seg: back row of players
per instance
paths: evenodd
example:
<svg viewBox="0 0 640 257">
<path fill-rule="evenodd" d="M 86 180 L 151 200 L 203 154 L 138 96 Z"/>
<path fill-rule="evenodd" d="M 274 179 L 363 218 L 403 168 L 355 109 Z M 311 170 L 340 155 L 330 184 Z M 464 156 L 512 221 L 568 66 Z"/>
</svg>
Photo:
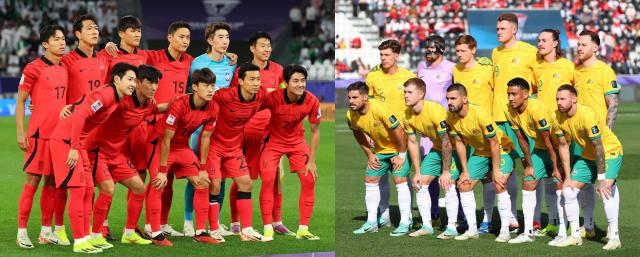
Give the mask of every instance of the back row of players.
<svg viewBox="0 0 640 257">
<path fill-rule="evenodd" d="M 398 41 L 388 40 L 380 43 L 380 69 L 369 73 L 365 82 L 356 82 L 347 87 L 350 109 L 347 114 L 349 125 L 369 160 L 365 174 L 365 199 L 368 216 L 367 222 L 353 233 L 360 234 L 378 231 L 378 227 L 389 225 L 387 171 L 392 175 L 397 188 L 401 222 L 390 236 L 401 236 L 409 233 L 412 225 L 410 183 L 417 192 L 416 201 L 424 225 L 410 236 L 433 235 L 432 218 L 437 219 L 439 187 L 445 190 L 444 200 L 448 218 L 446 229 L 438 238 L 462 240 L 475 239 L 481 234 L 490 232 L 494 200 L 497 195 L 500 227 L 496 242 L 522 243 L 533 242 L 536 235 L 557 234 L 549 245 L 562 247 L 582 244 L 582 237 L 595 237 L 594 220 L 595 193 L 592 184 L 596 184 L 598 194 L 603 199 L 608 225 L 605 251 L 621 247 L 618 231 L 619 192 L 615 183 L 622 161 L 623 150 L 619 141 L 612 131 L 617 111 L 619 87 L 612 69 L 596 57 L 600 42 L 596 32 L 588 31 L 581 32 L 577 50 L 580 63 L 576 65 L 562 57 L 558 30 L 545 29 L 539 33 L 537 48 L 516 39 L 518 20 L 511 12 L 498 16 L 496 30 L 500 46 L 492 50 L 492 59 L 475 59 L 477 41 L 470 35 L 462 35 L 454 42 L 459 64 L 443 60 L 444 40 L 438 36 L 430 37 L 426 45 L 426 64 L 413 73 L 396 65 L 401 48 Z M 522 184 L 522 208 L 524 216 L 524 232 L 511 240 L 509 233 L 519 231 L 516 211 L 517 183 L 513 166 L 516 158 L 521 158 L 524 169 Z M 549 221 L 546 229 L 540 229 L 539 210 L 542 190 L 537 190 L 540 180 L 545 180 Z M 476 223 L 474 187 L 480 180 L 483 184 L 484 219 L 479 228 Z M 469 228 L 456 227 L 460 205 Z M 421 157 L 416 131 L 433 145 L 424 146 Z M 578 193 L 584 209 L 585 227 L 580 229 Z M 413 179 L 408 178 L 410 167 L 414 169 Z M 571 230 L 566 232 L 565 214 Z"/>
<path fill-rule="evenodd" d="M 317 169 L 315 162 L 319 136 L 320 108 L 318 99 L 306 89 L 307 70 L 299 65 L 282 66 L 270 60 L 271 38 L 266 32 L 256 32 L 249 40 L 253 59 L 236 69 L 234 54 L 228 54 L 230 26 L 225 23 L 209 24 L 205 30 L 208 51 L 195 59 L 185 52 L 190 44 L 190 25 L 184 22 L 173 22 L 168 29 L 169 48 L 161 50 L 140 50 L 141 21 L 133 16 L 122 17 L 118 22 L 119 46 L 109 42 L 103 51 L 97 52 L 98 26 L 94 17 L 85 14 L 75 21 L 73 28 L 79 43 L 76 49 L 65 54 L 65 31 L 58 25 L 44 26 L 39 35 L 46 54 L 27 65 L 20 80 L 16 110 L 18 146 L 25 152 L 24 168 L 26 179 L 19 203 L 17 245 L 24 248 L 33 248 L 26 229 L 35 192 L 42 177 L 44 181 L 40 203 L 42 214 L 42 227 L 38 243 L 68 245 L 63 216 L 68 195 L 68 210 L 75 252 L 96 253 L 114 246 L 105 239 L 111 237 L 106 218 L 110 208 L 116 182 L 128 187 L 126 224 L 121 243 L 173 245 L 165 236 L 183 235 L 167 224 L 172 195 L 173 178 L 187 178 L 189 187 L 185 191 L 185 236 L 192 236 L 194 241 L 209 244 L 218 244 L 225 241 L 223 236 L 239 235 L 242 241 L 273 241 L 274 232 L 309 240 L 320 239 L 309 232 L 308 226 L 314 203 L 314 191 Z M 292 172 L 297 172 L 302 186 L 300 197 L 300 225 L 296 234 L 282 224 L 282 197 L 277 177 L 280 158 L 287 154 Z M 262 178 L 260 203 L 264 227 L 264 236 L 252 228 L 252 179 Z M 224 195 L 224 178 L 233 178 L 231 193 L 231 232 L 220 226 L 219 215 Z M 305 142 L 302 121 L 308 117 L 311 124 L 310 146 Z M 25 103 L 30 97 L 32 114 L 25 134 L 24 127 Z M 146 199 L 145 232 L 141 231 L 137 224 Z M 193 133 L 196 139 L 192 150 L 188 143 Z M 144 184 L 147 169 L 151 177 L 148 186 Z M 94 202 L 94 184 L 100 191 Z M 195 231 L 192 223 L 194 210 L 196 218 Z M 55 216 L 55 229 L 50 225 Z"/>
</svg>

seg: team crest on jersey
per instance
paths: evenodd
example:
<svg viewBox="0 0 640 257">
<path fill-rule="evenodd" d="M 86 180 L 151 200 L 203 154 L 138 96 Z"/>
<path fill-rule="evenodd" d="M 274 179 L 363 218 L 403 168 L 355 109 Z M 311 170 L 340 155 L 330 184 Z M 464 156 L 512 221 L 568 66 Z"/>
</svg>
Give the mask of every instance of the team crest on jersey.
<svg viewBox="0 0 640 257">
<path fill-rule="evenodd" d="M 441 121 L 439 124 L 441 128 L 446 129 L 447 128 L 447 124 L 446 121 Z"/>
<path fill-rule="evenodd" d="M 99 110 L 103 105 L 100 101 L 101 100 L 97 100 L 92 104 L 91 105 L 91 109 L 95 112 Z"/>
<path fill-rule="evenodd" d="M 538 122 L 541 127 L 545 127 L 547 124 L 547 123 L 546 119 L 541 119 L 543 120 L 539 120 L 539 122 Z"/>
<path fill-rule="evenodd" d="M 395 122 L 396 124 L 397 120 L 395 116 L 393 115 L 392 114 L 389 118 L 390 123 L 394 124 Z"/>
<path fill-rule="evenodd" d="M 618 88 L 618 84 L 617 81 L 614 80 L 611 82 L 612 88 Z"/>
<path fill-rule="evenodd" d="M 560 78 L 560 74 L 558 73 L 554 73 L 553 76 L 553 78 L 557 79 Z"/>
<path fill-rule="evenodd" d="M 594 83 L 592 79 L 588 79 L 587 82 L 587 84 L 593 84 Z"/>
<path fill-rule="evenodd" d="M 166 120 L 166 123 L 170 125 L 174 125 L 175 120 L 175 116 L 174 116 L 170 114 L 169 114 Z"/>
<path fill-rule="evenodd" d="M 491 133 L 492 131 L 493 133 L 494 129 L 492 125 L 493 124 L 490 124 L 486 126 L 487 131 Z"/>
<path fill-rule="evenodd" d="M 436 80 L 441 80 L 442 78 L 442 77 L 441 73 L 437 73 L 439 74 L 436 74 Z"/>
<path fill-rule="evenodd" d="M 474 84 L 480 84 L 480 81 L 477 79 L 475 79 L 471 82 Z"/>
<path fill-rule="evenodd" d="M 595 134 L 599 133 L 599 129 L 597 125 L 596 125 L 592 127 L 591 130 L 592 133 Z"/>
<path fill-rule="evenodd" d="M 230 73 L 226 73 L 225 76 L 226 81 L 230 81 L 231 77 Z"/>
<path fill-rule="evenodd" d="M 516 57 L 515 56 L 512 60 L 512 63 L 515 64 L 519 64 L 520 62 L 520 58 Z"/>
</svg>

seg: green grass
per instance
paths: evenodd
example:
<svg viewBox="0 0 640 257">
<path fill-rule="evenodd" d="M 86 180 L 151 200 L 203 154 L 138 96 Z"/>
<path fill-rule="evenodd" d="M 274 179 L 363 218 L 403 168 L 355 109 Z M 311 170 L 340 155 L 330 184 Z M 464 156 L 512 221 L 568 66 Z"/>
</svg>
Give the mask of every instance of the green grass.
<svg viewBox="0 0 640 257">
<path fill-rule="evenodd" d="M 623 247 L 613 253 L 606 253 L 601 248 L 604 244 L 597 241 L 585 241 L 581 247 L 557 248 L 545 245 L 552 239 L 548 237 L 538 238 L 533 244 L 517 245 L 498 244 L 494 242 L 496 235 L 482 235 L 479 240 L 474 240 L 461 242 L 438 240 L 435 236 L 418 238 L 403 237 L 395 238 L 388 236 L 393 228 L 383 228 L 377 233 L 355 236 L 351 231 L 362 225 L 366 219 L 363 178 L 366 159 L 347 126 L 344 116 L 346 109 L 338 109 L 336 115 L 336 155 L 338 179 L 336 183 L 337 192 L 336 207 L 336 247 L 338 256 L 486 256 L 601 256 L 607 254 L 614 256 L 639 256 L 640 246 L 636 243 L 640 238 L 640 226 L 636 216 L 640 211 L 640 201 L 634 194 L 640 182 L 640 153 L 640 137 L 634 135 L 640 121 L 640 104 L 622 104 L 616 123 L 615 132 L 624 146 L 624 162 L 619 177 L 618 183 L 621 194 L 621 199 L 619 228 Z M 606 233 L 606 221 L 601 200 L 597 200 L 596 209 L 597 238 L 603 237 Z M 392 220 L 397 226 L 398 218 L 396 190 L 391 185 L 391 200 Z M 482 209 L 481 185 L 475 189 L 478 212 Z M 417 209 L 413 204 L 414 224 L 419 222 Z M 546 223 L 546 207 L 542 206 L 543 223 Z M 494 209 L 494 224 L 499 224 L 499 216 Z M 521 205 L 519 201 L 518 206 L 520 223 L 522 222 Z M 521 179 L 522 170 L 519 166 L 517 171 Z M 445 213 L 444 207 L 440 213 Z"/>
<path fill-rule="evenodd" d="M 151 245 L 146 246 L 124 245 L 119 243 L 126 216 L 126 189 L 122 186 L 117 186 L 109 218 L 110 226 L 115 237 L 119 241 L 114 243 L 115 247 L 104 252 L 101 256 L 131 256 L 127 253 L 135 252 L 135 256 L 184 256 L 205 253 L 217 256 L 241 256 L 289 253 L 318 252 L 334 251 L 335 237 L 334 229 L 335 225 L 335 191 L 334 124 L 333 122 L 322 122 L 321 127 L 321 143 L 317 160 L 319 176 L 316 186 L 315 206 L 310 225 L 311 232 L 320 237 L 321 241 L 309 241 L 297 240 L 292 237 L 276 236 L 274 241 L 268 243 L 240 242 L 239 237 L 227 237 L 227 242 L 221 245 L 211 246 L 194 243 L 190 238 L 171 238 L 174 247 L 162 248 Z M 37 244 L 37 239 L 40 228 L 40 214 L 39 203 L 40 191 L 37 192 L 29 222 L 29 235 L 36 248 L 30 250 L 19 248 L 15 243 L 17 227 L 17 202 L 25 178 L 21 169 L 23 162 L 23 153 L 17 148 L 15 136 L 15 119 L 11 117 L 1 117 L 0 122 L 0 155 L 0 163 L 6 166 L 0 174 L 0 179 L 4 182 L 0 189 L 0 256 L 74 256 L 71 246 L 42 246 Z M 298 207 L 299 183 L 295 174 L 287 174 L 284 187 L 283 220 L 288 227 L 295 231 L 298 225 Z M 182 229 L 184 180 L 174 181 L 174 197 L 169 222 L 178 230 Z M 262 232 L 261 218 L 258 199 L 260 187 L 259 181 L 253 185 L 254 212 L 253 226 Z M 221 219 L 228 225 L 229 221 L 228 197 L 225 201 Z M 71 236 L 67 217 L 65 212 L 65 221 L 67 225 L 67 234 Z M 140 223 L 143 227 L 143 213 Z"/>
</svg>

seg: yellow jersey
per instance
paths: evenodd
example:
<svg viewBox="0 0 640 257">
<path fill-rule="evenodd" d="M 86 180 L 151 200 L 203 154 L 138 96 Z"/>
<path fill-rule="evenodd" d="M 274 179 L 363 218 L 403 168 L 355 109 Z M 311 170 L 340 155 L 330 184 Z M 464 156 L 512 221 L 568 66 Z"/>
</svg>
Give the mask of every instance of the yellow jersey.
<svg viewBox="0 0 640 257">
<path fill-rule="evenodd" d="M 566 84 L 573 85 L 575 65 L 570 61 L 565 58 L 560 58 L 551 63 L 539 58 L 534 64 L 533 68 L 534 86 L 537 87 L 537 99 L 541 100 L 546 105 L 549 110 L 554 111 L 557 109 L 557 105 L 556 94 L 559 87 Z"/>
<path fill-rule="evenodd" d="M 475 149 L 474 155 L 487 157 L 491 157 L 491 153 L 490 144 L 487 138 L 497 137 L 499 144 L 501 147 L 501 153 L 509 153 L 513 148 L 513 144 L 509 138 L 500 130 L 490 116 L 489 116 L 478 107 L 469 105 L 467 115 L 463 118 L 456 113 L 448 112 L 447 123 L 450 129 L 448 133 L 452 136 L 459 136 L 465 144 L 470 146 Z"/>
<path fill-rule="evenodd" d="M 558 133 L 557 123 L 551 118 L 551 114 L 548 110 L 543 102 L 537 99 L 529 98 L 527 107 L 523 113 L 518 113 L 518 111 L 508 106 L 505 115 L 512 129 L 518 133 L 517 131 L 522 130 L 527 137 L 535 140 L 534 148 L 537 149 L 546 150 L 546 147 L 544 143 L 544 139 L 538 134 L 543 131 L 548 131 L 551 133 Z M 557 135 L 563 135 L 561 133 Z"/>
<path fill-rule="evenodd" d="M 494 89 L 493 66 L 489 65 L 483 65 L 477 62 L 471 69 L 465 69 L 463 64 L 455 64 L 453 71 L 453 77 L 454 83 L 460 83 L 466 87 L 469 103 L 480 107 L 486 111 L 489 115 L 493 115 L 492 108 L 493 110 L 493 91 Z"/>
<path fill-rule="evenodd" d="M 383 154 L 398 153 L 397 143 L 391 135 L 393 129 L 401 125 L 401 121 L 396 118 L 392 111 L 379 101 L 371 98 L 368 102 L 369 106 L 369 109 L 367 113 L 363 115 L 356 111 L 349 110 L 346 114 L 348 124 L 351 130 L 361 131 L 367 134 L 374 142 L 374 152 L 377 153 Z"/>
<path fill-rule="evenodd" d="M 397 115 L 403 115 L 405 110 L 404 89 L 403 85 L 408 79 L 416 77 L 414 73 L 406 69 L 398 67 L 398 70 L 393 75 L 385 74 L 381 69 L 369 73 L 366 78 L 365 82 L 369 88 L 369 95 L 378 100 L 392 110 Z"/>
<path fill-rule="evenodd" d="M 512 78 L 520 77 L 532 84 L 533 78 L 532 66 L 536 62 L 537 56 L 537 48 L 525 42 L 517 41 L 513 47 L 508 49 L 502 45 L 492 50 L 492 61 L 494 65 L 494 100 L 493 111 L 495 122 L 506 122 L 504 111 L 505 106 L 508 102 L 507 91 L 507 84 Z"/>
<path fill-rule="evenodd" d="M 447 122 L 446 124 L 447 111 L 438 103 L 426 100 L 424 102 L 422 111 L 418 114 L 414 113 L 413 108 L 407 106 L 404 116 L 404 120 L 403 122 L 406 134 L 411 134 L 417 132 L 424 136 L 429 138 L 433 144 L 433 149 L 440 151 L 442 150 L 442 144 L 440 136 L 447 134 Z"/>
<path fill-rule="evenodd" d="M 598 118 L 606 124 L 607 114 L 607 104 L 605 98 L 606 95 L 619 93 L 620 90 L 615 73 L 608 64 L 598 60 L 590 67 L 577 66 L 574 75 L 575 86 L 578 93 L 578 102 L 588 106 L 595 110 Z"/>
<path fill-rule="evenodd" d="M 557 111 L 555 113 L 556 118 L 560 130 L 566 134 L 579 145 L 583 149 L 582 158 L 589 160 L 596 160 L 595 147 L 591 140 L 600 138 L 602 142 L 606 159 L 615 158 L 623 154 L 621 143 L 612 131 L 607 127 L 605 122 L 596 117 L 593 109 L 583 104 L 578 103 L 576 113 L 573 117 L 569 117 Z"/>
</svg>

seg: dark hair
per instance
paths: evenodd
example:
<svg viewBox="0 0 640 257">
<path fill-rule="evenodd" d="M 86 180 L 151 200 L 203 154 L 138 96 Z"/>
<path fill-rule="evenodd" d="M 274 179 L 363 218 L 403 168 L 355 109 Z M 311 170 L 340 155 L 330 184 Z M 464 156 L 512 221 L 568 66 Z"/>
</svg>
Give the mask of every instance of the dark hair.
<svg viewBox="0 0 640 257">
<path fill-rule="evenodd" d="M 399 41 L 398 40 L 390 39 L 382 42 L 378 47 L 379 50 L 390 49 L 391 49 L 393 53 L 395 53 L 399 54 L 401 51 L 401 45 Z"/>
<path fill-rule="evenodd" d="M 413 77 L 415 78 L 411 78 L 404 82 L 403 86 L 406 87 L 413 85 L 420 91 L 424 93 L 426 93 L 426 85 L 424 81 L 422 79 Z"/>
<path fill-rule="evenodd" d="M 360 81 L 356 81 L 348 86 L 347 88 L 347 92 L 354 91 L 359 91 L 359 93 L 364 95 L 368 95 L 369 89 L 365 82 Z"/>
<path fill-rule="evenodd" d="M 306 68 L 303 67 L 303 66 L 295 64 L 291 64 L 289 65 L 288 65 L 284 68 L 283 73 L 284 80 L 287 84 L 288 83 L 294 73 L 299 73 L 303 74 L 305 79 L 307 78 L 308 74 Z"/>
<path fill-rule="evenodd" d="M 557 93 L 558 92 L 565 90 L 569 91 L 576 96 L 578 95 L 577 91 L 576 90 L 572 85 L 566 84 L 561 86 L 557 89 Z"/>
<path fill-rule="evenodd" d="M 76 31 L 80 33 L 83 27 L 83 21 L 90 20 L 88 21 L 93 21 L 97 26 L 97 21 L 95 17 L 93 15 L 89 14 L 85 14 L 80 16 L 74 21 L 73 26 L 73 31 L 76 32 Z"/>
<path fill-rule="evenodd" d="M 447 88 L 446 92 L 457 91 L 462 92 L 460 93 L 464 96 L 467 96 L 467 91 L 465 86 L 459 83 L 454 83 Z"/>
<path fill-rule="evenodd" d="M 43 27 L 42 28 L 40 31 L 40 39 L 39 37 L 40 43 L 42 43 L 47 42 L 50 38 L 55 36 L 56 31 L 61 31 L 64 36 L 65 32 L 63 28 L 61 26 L 57 25 L 48 25 Z"/>
<path fill-rule="evenodd" d="M 463 44 L 464 44 L 468 45 L 469 49 L 475 49 L 477 46 L 477 42 L 473 36 L 469 35 L 461 35 L 461 36 L 457 38 L 454 44 L 456 46 Z"/>
<path fill-rule="evenodd" d="M 598 46 L 600 46 L 600 40 L 598 35 L 596 32 L 587 30 L 585 30 L 581 32 L 580 31 L 579 36 L 589 36 L 592 42 L 596 44 Z"/>
<path fill-rule="evenodd" d="M 238 78 L 244 80 L 247 71 L 260 71 L 260 69 L 258 66 L 251 63 L 245 63 L 240 66 L 238 70 Z"/>
<path fill-rule="evenodd" d="M 530 89 L 529 84 L 525 79 L 518 77 L 511 79 L 507 84 L 508 87 L 518 87 L 525 90 L 529 91 Z"/>
<path fill-rule="evenodd" d="M 270 36 L 267 32 L 262 31 L 258 31 L 249 37 L 249 43 L 251 46 L 255 46 L 258 40 L 262 38 L 268 39 L 270 43 L 272 40 Z"/>
<path fill-rule="evenodd" d="M 207 68 L 203 68 L 201 69 L 195 70 L 191 75 L 191 80 L 192 84 L 198 85 L 200 83 L 212 84 L 216 82 L 216 78 L 215 74 L 209 69 Z"/>
<path fill-rule="evenodd" d="M 162 78 L 162 74 L 159 70 L 152 66 L 151 65 L 143 64 L 138 67 L 138 70 L 136 74 L 136 77 L 139 81 L 143 81 L 145 79 L 150 82 L 154 83 L 158 83 L 158 81 Z"/>
<path fill-rule="evenodd" d="M 191 27 L 187 22 L 183 21 L 178 21 L 171 23 L 168 28 L 168 33 L 169 35 L 173 35 L 178 29 L 182 28 L 186 28 L 190 31 L 191 31 Z"/>
<path fill-rule="evenodd" d="M 436 49 L 436 53 L 441 54 L 443 54 L 445 49 L 445 41 L 441 36 L 437 35 L 432 35 L 428 37 L 425 42 L 425 48 L 431 47 L 435 47 Z"/>
<path fill-rule="evenodd" d="M 140 29 L 142 25 L 140 19 L 136 17 L 131 15 L 127 15 L 120 18 L 118 22 L 118 31 L 120 32 L 124 32 L 128 29 L 130 28 L 135 30 L 136 29 Z"/>
<path fill-rule="evenodd" d="M 115 76 L 122 78 L 127 71 L 132 71 L 137 74 L 138 68 L 130 64 L 124 62 L 120 62 L 116 64 L 115 64 L 111 72 L 111 80 L 113 83 Z"/>
<path fill-rule="evenodd" d="M 518 20 L 517 16 L 513 13 L 502 13 L 504 14 L 500 14 L 497 19 L 498 22 L 503 21 L 507 21 L 516 25 L 516 29 L 518 26 Z"/>
<path fill-rule="evenodd" d="M 555 47 L 556 59 L 560 58 L 563 54 L 561 49 L 560 32 L 559 30 L 555 29 L 545 29 L 540 32 L 541 33 L 545 32 L 553 34 L 552 35 L 552 38 L 553 40 L 558 42 L 557 46 Z"/>
<path fill-rule="evenodd" d="M 214 35 L 216 31 L 221 29 L 226 30 L 230 35 L 231 30 L 231 26 L 228 24 L 224 22 L 215 22 L 217 23 L 212 23 L 208 24 L 205 30 L 205 40 L 208 40 L 210 36 Z M 210 52 L 212 49 L 211 45 L 207 45 L 207 52 Z"/>
</svg>

